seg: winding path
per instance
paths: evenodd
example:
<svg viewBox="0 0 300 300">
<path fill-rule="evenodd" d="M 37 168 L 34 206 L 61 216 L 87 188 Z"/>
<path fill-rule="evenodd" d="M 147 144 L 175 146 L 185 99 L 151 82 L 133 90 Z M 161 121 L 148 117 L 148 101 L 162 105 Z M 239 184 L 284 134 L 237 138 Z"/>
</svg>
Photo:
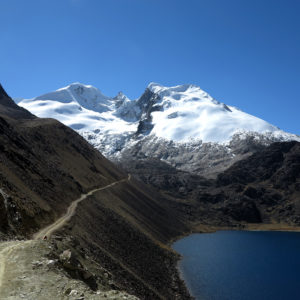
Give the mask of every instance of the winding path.
<svg viewBox="0 0 300 300">
<path fill-rule="evenodd" d="M 76 210 L 78 203 L 86 199 L 86 198 L 99 191 L 107 189 L 117 184 L 131 179 L 131 175 L 129 174 L 128 173 L 128 178 L 117 181 L 103 187 L 95 189 L 91 191 L 86 194 L 82 194 L 80 198 L 74 200 L 68 208 L 66 214 L 64 215 L 48 226 L 42 229 L 33 236 L 33 239 L 38 240 L 36 239 L 41 239 L 46 236 L 47 236 L 48 239 L 53 233 L 55 231 L 59 229 L 64 226 L 67 221 L 69 221 L 74 214 Z"/>
</svg>

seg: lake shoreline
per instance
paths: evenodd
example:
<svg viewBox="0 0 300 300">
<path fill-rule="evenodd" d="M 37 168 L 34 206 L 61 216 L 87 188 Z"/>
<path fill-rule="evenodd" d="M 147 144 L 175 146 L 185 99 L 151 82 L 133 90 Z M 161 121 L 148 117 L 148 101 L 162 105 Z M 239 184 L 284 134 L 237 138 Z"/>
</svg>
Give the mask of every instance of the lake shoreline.
<svg viewBox="0 0 300 300">
<path fill-rule="evenodd" d="M 184 273 L 180 265 L 184 257 L 175 250 L 173 246 L 176 242 L 193 234 L 210 233 L 214 233 L 218 231 L 267 231 L 290 232 L 300 232 L 300 226 L 292 226 L 288 224 L 278 223 L 269 224 L 259 223 L 251 223 L 247 224 L 238 224 L 235 226 L 220 226 L 201 224 L 194 226 L 194 229 L 188 233 L 182 235 L 172 240 L 169 244 L 172 250 L 176 252 L 180 257 L 177 262 L 176 268 L 179 278 L 183 281 L 185 286 L 192 298 L 192 299 L 196 299 L 184 275 Z"/>
<path fill-rule="evenodd" d="M 183 270 L 181 264 L 184 256 L 178 253 L 173 247 L 176 242 L 187 237 L 194 234 L 209 233 L 215 233 L 218 231 L 257 231 L 266 232 L 270 231 L 279 232 L 300 232 L 300 226 L 292 226 L 287 224 L 279 223 L 269 224 L 254 223 L 250 224 L 239 224 L 236 226 L 222 226 L 206 225 L 202 224 L 196 225 L 192 231 L 173 240 L 171 244 L 171 248 L 181 257 L 177 262 L 176 269 L 178 274 L 180 278 L 184 283 L 192 298 L 196 300 L 196 298 L 187 279 L 185 278 Z"/>
<path fill-rule="evenodd" d="M 288 224 L 278 223 L 271 224 L 261 223 L 250 223 L 246 224 L 239 224 L 236 226 L 217 226 L 203 225 L 201 224 L 196 226 L 192 233 L 212 233 L 218 231 L 226 230 L 247 231 L 273 231 L 300 232 L 300 226 L 292 226 Z"/>
<path fill-rule="evenodd" d="M 168 244 L 171 248 L 175 242 L 192 234 L 200 233 L 213 233 L 219 231 L 227 230 L 240 231 L 272 231 L 295 232 L 300 232 L 300 226 L 293 226 L 288 224 L 280 223 L 249 223 L 245 224 L 241 223 L 234 226 L 221 226 L 201 224 L 196 225 L 192 226 L 194 229 L 189 232 L 181 235 L 171 240 Z"/>
</svg>

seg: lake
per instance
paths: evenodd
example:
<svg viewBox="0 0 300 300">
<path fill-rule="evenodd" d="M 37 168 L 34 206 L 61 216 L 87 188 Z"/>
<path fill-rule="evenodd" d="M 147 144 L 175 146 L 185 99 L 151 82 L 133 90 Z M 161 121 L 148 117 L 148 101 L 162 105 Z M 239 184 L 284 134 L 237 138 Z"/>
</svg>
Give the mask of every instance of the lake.
<svg viewBox="0 0 300 300">
<path fill-rule="evenodd" d="M 300 233 L 296 232 L 252 231 L 219 231 L 215 233 L 193 234 L 174 243 L 172 247 L 184 257 L 179 264 L 182 275 L 191 293 L 196 299 L 215 300 L 278 300 L 300 299 Z"/>
</svg>

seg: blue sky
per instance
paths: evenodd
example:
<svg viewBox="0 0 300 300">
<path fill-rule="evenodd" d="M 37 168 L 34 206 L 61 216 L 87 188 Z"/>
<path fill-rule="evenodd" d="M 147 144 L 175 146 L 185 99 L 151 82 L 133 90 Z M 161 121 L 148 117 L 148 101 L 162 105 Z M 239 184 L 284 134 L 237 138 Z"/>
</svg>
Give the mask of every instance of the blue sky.
<svg viewBox="0 0 300 300">
<path fill-rule="evenodd" d="M 97 86 L 105 95 L 114 96 L 120 89 L 131 98 L 139 97 L 151 80 L 166 85 L 189 83 L 198 85 L 218 100 L 238 107 L 244 111 L 262 118 L 287 131 L 300 134 L 300 1 L 294 0 L 123 0 L 0 0 L 0 81 L 11 96 L 29 98 L 54 90 L 76 81 Z"/>
</svg>

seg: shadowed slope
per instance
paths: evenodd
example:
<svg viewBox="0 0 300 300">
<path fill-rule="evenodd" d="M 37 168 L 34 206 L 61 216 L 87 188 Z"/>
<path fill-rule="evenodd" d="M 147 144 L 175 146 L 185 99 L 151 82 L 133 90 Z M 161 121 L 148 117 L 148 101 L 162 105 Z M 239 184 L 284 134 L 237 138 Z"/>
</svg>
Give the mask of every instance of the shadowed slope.
<svg viewBox="0 0 300 300">
<path fill-rule="evenodd" d="M 64 214 L 74 199 L 80 199 L 80 195 L 109 185 L 128 176 L 111 163 L 74 131 L 54 119 L 39 119 L 15 105 L 3 90 L 1 91 L 0 119 L 0 238 L 7 238 L 11 236 L 29 236 L 59 219 Z M 153 190 L 131 179 L 129 183 L 121 183 L 111 187 L 111 191 L 105 190 L 99 191 L 78 204 L 75 214 L 64 223 L 61 231 L 67 233 L 66 238 L 59 244 L 62 250 L 70 248 L 93 272 L 98 279 L 99 269 L 93 269 L 97 264 L 103 266 L 110 271 L 114 279 L 115 288 L 126 290 L 145 299 L 189 299 L 188 294 L 174 267 L 178 258 L 166 245 L 171 239 L 184 233 L 187 229 L 170 207 L 164 205 L 164 199 Z M 77 276 L 75 270 L 70 276 Z M 85 280 L 81 276 L 75 278 Z"/>
<path fill-rule="evenodd" d="M 1 84 L 0 85 L 0 114 L 6 116 L 4 117 L 9 117 L 13 119 L 18 119 L 22 118 L 27 119 L 32 119 L 36 118 L 35 116 L 25 109 L 21 107 L 20 107 L 8 96 L 6 92 L 3 88 Z"/>
</svg>

